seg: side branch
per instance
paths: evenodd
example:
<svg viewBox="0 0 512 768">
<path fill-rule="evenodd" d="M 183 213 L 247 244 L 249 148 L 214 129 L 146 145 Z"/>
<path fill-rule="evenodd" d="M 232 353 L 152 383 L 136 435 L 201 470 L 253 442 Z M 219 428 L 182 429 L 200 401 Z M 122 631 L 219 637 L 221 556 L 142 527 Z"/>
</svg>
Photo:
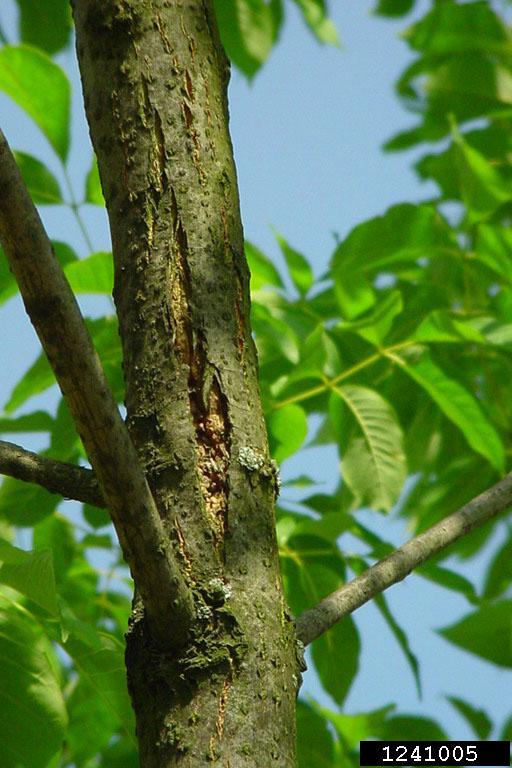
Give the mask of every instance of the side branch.
<svg viewBox="0 0 512 768">
<path fill-rule="evenodd" d="M 444 549 L 500 513 L 512 505 L 512 473 L 502 480 L 426 531 L 411 540 L 371 567 L 355 579 L 333 592 L 315 606 L 301 614 L 296 621 L 297 637 L 306 645 L 318 638 L 336 623 L 389 587 L 405 578 L 413 570 Z"/>
<path fill-rule="evenodd" d="M 106 506 L 96 478 L 92 470 L 44 457 L 7 441 L 0 440 L 0 474 L 6 475 L 22 481 L 36 484 L 44 488 L 51 493 L 58 494 L 67 499 L 71 499 L 103 508 Z"/>
<path fill-rule="evenodd" d="M 28 314 L 37 333 L 70 409 L 111 514 L 123 552 L 143 600 L 152 632 L 158 640 L 171 646 L 185 642 L 193 611 L 192 597 L 180 571 L 138 458 L 111 392 L 74 296 L 55 256 L 50 242 L 2 132 L 0 130 L 0 238 L 21 293 Z"/>
</svg>

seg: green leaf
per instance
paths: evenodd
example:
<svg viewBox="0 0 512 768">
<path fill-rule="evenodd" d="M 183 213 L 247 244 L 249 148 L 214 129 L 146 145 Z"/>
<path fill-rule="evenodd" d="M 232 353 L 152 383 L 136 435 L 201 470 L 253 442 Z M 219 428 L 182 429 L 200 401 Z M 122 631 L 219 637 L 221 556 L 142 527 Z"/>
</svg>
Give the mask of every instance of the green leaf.
<svg viewBox="0 0 512 768">
<path fill-rule="evenodd" d="M 82 680 L 92 687 L 101 701 L 109 711 L 113 724 L 121 727 L 135 744 L 134 718 L 126 686 L 124 658 L 124 647 L 113 635 L 77 620 L 68 608 L 64 606 L 62 612 L 64 626 L 69 633 L 68 639 L 63 646 L 67 654 L 71 657 Z"/>
<path fill-rule="evenodd" d="M 341 741 L 349 752 L 358 748 L 360 742 L 378 734 L 383 724 L 387 717 L 395 708 L 395 704 L 391 704 L 376 710 L 353 714 L 347 714 L 334 712 L 324 707 L 319 707 L 320 711 L 329 721 L 333 726 Z"/>
<path fill-rule="evenodd" d="M 341 332 L 345 331 L 356 332 L 360 336 L 376 346 L 381 346 L 390 330 L 396 317 L 402 312 L 403 308 L 402 295 L 400 291 L 391 291 L 388 295 L 384 296 L 375 307 L 371 313 L 365 315 L 358 320 L 352 321 L 343 321 L 337 327 Z"/>
<path fill-rule="evenodd" d="M 483 596 L 488 599 L 492 599 L 501 595 L 507 590 L 512 583 L 512 534 L 496 552 L 491 562 L 486 575 L 484 585 Z"/>
<path fill-rule="evenodd" d="M 52 646 L 40 628 L 30 616 L 15 609 L 2 600 L 0 604 L 0 680 L 0 742 L 2 746 L 2 768 L 19 768 L 25 766 L 32 768 L 47 768 L 54 756 L 60 753 L 67 723 L 66 709 L 55 670 L 59 667 Z"/>
<path fill-rule="evenodd" d="M 486 2 L 476 2 L 461 5 L 454 2 L 435 3 L 431 11 L 408 29 L 403 35 L 412 48 L 423 53 L 442 55 L 471 51 L 478 49 L 495 52 L 504 51 L 511 48 L 510 37 L 504 23 Z"/>
<path fill-rule="evenodd" d="M 50 550 L 52 554 L 53 568 L 56 582 L 60 584 L 65 578 L 74 561 L 77 551 L 77 547 L 74 536 L 74 526 L 66 519 L 58 515 L 52 515 L 35 526 L 33 530 L 33 546 L 35 550 Z"/>
<path fill-rule="evenodd" d="M 402 489 L 407 473 L 406 463 L 403 448 L 403 435 L 393 410 L 384 398 L 374 390 L 356 385 L 335 386 L 331 395 L 329 408 L 332 422 L 341 439 L 342 477 L 362 505 L 367 504 L 373 508 L 388 511 L 393 507 Z M 356 431 L 351 430 L 347 438 L 346 417 L 342 404 L 350 411 L 355 422 Z"/>
<path fill-rule="evenodd" d="M 305 22 L 320 42 L 335 45 L 339 45 L 339 37 L 334 24 L 327 14 L 326 5 L 325 0 L 293 0 L 301 11 Z"/>
<path fill-rule="evenodd" d="M 405 15 L 411 11 L 415 4 L 415 0 L 379 0 L 375 9 L 376 14 L 389 17 L 399 17 Z"/>
<path fill-rule="evenodd" d="M 404 372 L 420 385 L 431 397 L 447 417 L 461 430 L 470 446 L 478 453 L 488 460 L 498 471 L 503 471 L 504 465 L 504 452 L 501 440 L 493 425 L 488 421 L 476 399 L 460 384 L 446 375 L 432 360 L 426 351 L 418 359 L 410 363 L 396 353 L 388 354 L 388 357 L 398 364 Z"/>
<path fill-rule="evenodd" d="M 424 565 L 416 569 L 415 573 L 441 586 L 464 596 L 469 602 L 474 604 L 479 602 L 478 596 L 472 583 L 466 578 L 460 574 L 450 569 L 432 562 L 429 562 Z"/>
<path fill-rule="evenodd" d="M 408 664 L 413 676 L 419 699 L 422 695 L 422 690 L 420 674 L 420 669 L 418 659 L 412 650 L 407 636 L 405 632 L 398 623 L 392 613 L 383 595 L 382 594 L 375 597 L 375 604 L 383 617 L 396 640 Z"/>
<path fill-rule="evenodd" d="M 349 319 L 357 317 L 373 306 L 376 300 L 372 282 L 374 276 L 385 269 L 396 267 L 405 263 L 415 262 L 419 259 L 445 252 L 449 248 L 454 249 L 453 237 L 446 224 L 437 212 L 429 206 L 423 205 L 400 204 L 392 207 L 382 216 L 376 217 L 356 226 L 348 236 L 337 248 L 332 258 L 331 267 L 335 283 L 335 290 L 339 305 L 345 317 Z"/>
<path fill-rule="evenodd" d="M 93 528 L 98 529 L 110 524 L 111 520 L 108 511 L 102 508 L 98 508 L 88 504 L 83 504 L 83 515 L 85 519 Z"/>
<path fill-rule="evenodd" d="M 85 258 L 67 265 L 64 270 L 66 276 L 74 293 L 104 294 L 111 295 L 113 288 L 113 265 L 112 254 L 109 252 L 97 252 Z"/>
<path fill-rule="evenodd" d="M 18 292 L 18 287 L 10 270 L 8 261 L 2 248 L 0 246 L 0 305 L 4 303 Z"/>
<path fill-rule="evenodd" d="M 56 52 L 67 46 L 71 37 L 72 21 L 70 4 L 65 0 L 16 0 L 20 10 L 19 25 L 21 38 L 23 42 L 36 46 L 51 54 Z"/>
<path fill-rule="evenodd" d="M 94 687 L 84 679 L 80 679 L 67 701 L 67 706 L 69 714 L 69 724 L 66 734 L 66 745 L 69 750 L 69 757 L 71 762 L 79 766 L 86 766 L 88 761 L 105 748 L 114 735 L 115 727 L 109 706 L 97 693 Z"/>
<path fill-rule="evenodd" d="M 16 410 L 28 400 L 32 396 L 39 394 L 55 384 L 55 378 L 46 357 L 41 354 L 14 387 L 8 400 L 5 406 L 5 412 L 10 413 Z"/>
<path fill-rule="evenodd" d="M 116 317 L 104 317 L 96 320 L 87 320 L 86 324 L 92 337 L 93 342 L 102 362 L 109 383 L 119 401 L 123 398 L 123 383 L 121 365 L 122 357 Z M 5 407 L 6 413 L 11 413 L 23 405 L 28 399 L 45 391 L 56 383 L 55 378 L 45 355 L 41 354 L 18 382 L 14 388 Z M 89 274 L 87 265 L 82 276 L 79 268 L 74 276 L 78 283 L 88 287 L 93 284 L 95 280 L 94 276 Z M 105 260 L 102 258 L 98 260 L 99 270 L 99 283 L 103 283 L 104 288 L 108 277 L 108 267 Z M 87 258 L 82 261 L 87 262 Z"/>
<path fill-rule="evenodd" d="M 485 337 L 475 326 L 460 318 L 455 313 L 444 310 L 435 310 L 428 315 L 420 324 L 411 337 L 411 340 L 430 343 L 460 343 L 465 342 L 483 344 L 487 341 Z"/>
<path fill-rule="evenodd" d="M 331 768 L 334 764 L 334 743 L 325 718 L 307 703 L 299 699 L 296 708 L 297 740 L 298 768 Z"/>
<path fill-rule="evenodd" d="M 477 737 L 482 740 L 487 740 L 491 734 L 492 726 L 492 722 L 484 710 L 477 708 L 460 698 L 452 696 L 445 697 L 459 713 L 469 724 Z"/>
<path fill-rule="evenodd" d="M 47 550 L 28 552 L 15 547 L 0 538 L 0 583 L 11 587 L 32 600 L 51 614 L 58 615 L 56 586 L 51 551 Z"/>
<path fill-rule="evenodd" d="M 6 476 L 0 487 L 0 518 L 20 527 L 32 527 L 53 513 L 61 500 L 59 496 L 50 493 L 39 486 L 19 481 Z"/>
<path fill-rule="evenodd" d="M 434 741 L 438 740 L 442 741 L 447 739 L 447 734 L 433 719 L 420 717 L 412 715 L 398 715 L 389 718 L 381 724 L 376 734 L 379 739 L 386 741 L 400 740 L 429 741 Z"/>
<path fill-rule="evenodd" d="M 423 124 L 395 137 L 386 145 L 386 149 L 402 149 L 423 141 L 437 141 L 449 133 L 453 118 L 460 124 L 471 119 L 486 116 L 503 109 L 509 109 L 512 102 L 512 79 L 506 62 L 502 65 L 493 60 L 486 51 L 473 50 L 450 56 L 428 56 L 413 63 L 402 76 L 397 86 L 406 106 L 413 112 L 422 111 L 425 116 Z"/>
<path fill-rule="evenodd" d="M 227 3 L 223 0 L 214 0 L 214 4 L 221 40 L 228 57 L 246 76 L 252 77 L 266 60 L 278 36 L 282 21 L 282 5 L 281 0 L 270 0 L 269 4 L 262 0 L 233 0 Z"/>
<path fill-rule="evenodd" d="M 476 611 L 466 616 L 460 621 L 450 626 L 437 630 L 441 635 L 455 645 L 496 665 L 508 668 L 512 668 L 512 600 L 503 600 L 492 604 L 484 604 Z"/>
<path fill-rule="evenodd" d="M 70 105 L 70 86 L 67 78 L 62 69 L 41 51 L 24 45 L 18 46 L 5 46 L 0 49 L 0 89 L 9 95 L 37 124 L 59 156 L 62 161 L 66 160 L 69 147 Z"/>
<path fill-rule="evenodd" d="M 16 161 L 26 185 L 34 203 L 39 204 L 62 204 L 62 196 L 59 184 L 53 175 L 41 161 L 31 155 L 17 151 L 14 154 Z"/>
<path fill-rule="evenodd" d="M 0 417 L 0 434 L 10 433 L 41 432 L 49 432 L 53 428 L 54 420 L 47 412 L 41 411 L 25 414 L 16 418 Z"/>
<path fill-rule="evenodd" d="M 461 197 L 467 208 L 469 224 L 472 224 L 490 216 L 500 205 L 512 198 L 512 193 L 509 182 L 503 179 L 500 175 L 484 156 L 466 142 L 454 126 L 452 131 L 455 147 L 456 167 L 458 175 Z"/>
<path fill-rule="evenodd" d="M 90 204 L 102 206 L 105 206 L 105 202 L 102 191 L 101 184 L 97 162 L 95 155 L 93 155 L 90 168 L 86 177 L 84 201 Z"/>
<path fill-rule="evenodd" d="M 286 262 L 290 276 L 296 289 L 302 297 L 306 296 L 314 281 L 314 276 L 310 265 L 306 258 L 300 253 L 291 247 L 282 236 L 276 233 L 276 237 Z"/>
<path fill-rule="evenodd" d="M 270 259 L 259 249 L 253 244 L 245 240 L 244 248 L 251 275 L 251 291 L 257 291 L 264 286 L 284 287 L 278 271 Z"/>
<path fill-rule="evenodd" d="M 271 451 L 273 456 L 277 462 L 281 462 L 298 451 L 306 438 L 308 429 L 307 419 L 304 410 L 299 406 L 295 404 L 289 404 L 278 410 L 270 413 L 268 417 L 269 433 L 271 440 Z"/>
<path fill-rule="evenodd" d="M 512 232 L 504 227 L 493 226 L 486 224 L 480 224 L 476 230 L 475 253 L 477 259 L 494 271 L 498 275 L 509 285 L 512 278 L 512 263 L 511 259 L 512 247 Z"/>
<path fill-rule="evenodd" d="M 361 644 L 358 631 L 352 618 L 349 615 L 332 627 L 312 644 L 312 657 L 323 687 L 341 707 L 345 700 L 359 668 L 359 659 L 361 648 Z M 343 659 L 343 663 L 339 664 L 340 654 Z"/>
</svg>

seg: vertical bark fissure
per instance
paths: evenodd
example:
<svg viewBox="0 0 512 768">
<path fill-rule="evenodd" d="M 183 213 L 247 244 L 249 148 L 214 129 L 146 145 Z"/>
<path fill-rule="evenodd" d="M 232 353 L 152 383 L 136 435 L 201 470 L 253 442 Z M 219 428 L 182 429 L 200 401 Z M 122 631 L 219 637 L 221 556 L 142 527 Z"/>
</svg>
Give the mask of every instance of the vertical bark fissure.
<svg viewBox="0 0 512 768">
<path fill-rule="evenodd" d="M 142 765 L 146 768 L 216 764 L 240 768 L 274 764 L 288 768 L 294 765 L 294 709 L 296 678 L 294 631 L 284 603 L 279 574 L 273 509 L 274 495 L 264 421 L 258 394 L 256 356 L 249 323 L 248 271 L 244 259 L 236 179 L 227 124 L 227 64 L 218 39 L 210 2 L 190 0 L 75 0 L 77 43 L 87 111 L 111 225 L 115 270 L 115 295 L 124 355 L 127 420 L 166 530 L 196 597 L 197 618 L 188 647 L 181 654 L 168 656 L 152 645 L 140 605 L 135 609 L 127 642 L 127 662 L 130 691 L 136 714 Z"/>
</svg>

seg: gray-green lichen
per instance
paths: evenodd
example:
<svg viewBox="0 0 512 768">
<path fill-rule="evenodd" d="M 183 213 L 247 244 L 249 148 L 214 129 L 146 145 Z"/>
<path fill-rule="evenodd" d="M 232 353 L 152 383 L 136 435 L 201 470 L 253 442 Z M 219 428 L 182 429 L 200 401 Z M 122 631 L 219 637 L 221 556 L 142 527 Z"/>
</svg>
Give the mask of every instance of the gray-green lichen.
<svg viewBox="0 0 512 768">
<path fill-rule="evenodd" d="M 281 480 L 278 463 L 273 459 L 269 459 L 260 451 L 250 446 L 245 446 L 239 449 L 238 458 L 240 465 L 249 472 L 254 473 L 258 473 L 262 476 L 271 480 L 275 497 L 279 496 L 281 485 Z"/>
</svg>

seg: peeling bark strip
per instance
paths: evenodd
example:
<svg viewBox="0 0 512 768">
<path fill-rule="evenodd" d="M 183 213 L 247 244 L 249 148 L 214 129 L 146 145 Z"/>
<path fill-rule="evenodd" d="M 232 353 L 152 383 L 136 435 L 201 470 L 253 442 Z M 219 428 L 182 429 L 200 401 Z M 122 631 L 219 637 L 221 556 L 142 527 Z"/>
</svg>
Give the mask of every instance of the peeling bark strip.
<svg viewBox="0 0 512 768">
<path fill-rule="evenodd" d="M 176 566 L 173 555 L 165 540 L 160 519 L 136 454 L 109 388 L 75 298 L 53 252 L 52 247 L 4 137 L 0 131 L 0 239 L 19 287 L 28 315 L 35 328 L 70 410 L 110 510 L 123 552 L 144 600 L 153 632 L 162 643 L 184 643 L 193 611 L 191 595 Z"/>
<path fill-rule="evenodd" d="M 249 286 L 231 145 L 227 127 L 227 62 L 219 41 L 210 0 L 74 0 L 78 52 L 87 113 L 111 227 L 115 271 L 114 292 L 123 347 L 126 388 L 127 423 L 145 470 L 164 528 L 195 596 L 197 615 L 186 650 L 169 658 L 154 649 L 146 631 L 143 612 L 135 608 L 126 645 L 129 686 L 136 715 L 143 768 L 218 764 L 225 767 L 294 766 L 294 711 L 298 673 L 293 626 L 284 606 L 279 570 L 273 506 L 275 489 L 257 383 L 257 364 L 249 319 Z M 247 451 L 259 458 L 256 466 L 243 463 Z"/>
</svg>

